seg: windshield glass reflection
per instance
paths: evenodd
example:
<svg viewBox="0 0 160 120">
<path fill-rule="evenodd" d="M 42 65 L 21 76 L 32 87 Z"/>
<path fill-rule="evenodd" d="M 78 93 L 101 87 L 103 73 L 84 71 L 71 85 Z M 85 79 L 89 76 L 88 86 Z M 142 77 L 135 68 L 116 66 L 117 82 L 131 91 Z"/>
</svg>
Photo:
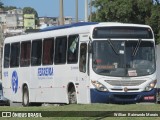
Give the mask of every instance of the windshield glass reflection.
<svg viewBox="0 0 160 120">
<path fill-rule="evenodd" d="M 98 74 L 108 76 L 123 76 L 121 77 L 130 76 L 141 76 L 153 74 L 153 73 L 155 70 L 155 63 L 154 46 L 153 42 L 147 41 L 143 41 L 139 40 L 135 41 L 117 41 L 109 40 L 105 40 L 103 41 L 94 41 L 93 44 L 93 63 L 92 61 L 93 66 L 93 70 Z"/>
</svg>

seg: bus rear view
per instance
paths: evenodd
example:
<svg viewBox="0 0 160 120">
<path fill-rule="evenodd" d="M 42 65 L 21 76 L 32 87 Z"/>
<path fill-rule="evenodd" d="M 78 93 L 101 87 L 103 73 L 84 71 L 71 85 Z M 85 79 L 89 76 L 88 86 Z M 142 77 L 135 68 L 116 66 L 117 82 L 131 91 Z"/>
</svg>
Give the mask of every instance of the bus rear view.
<svg viewBox="0 0 160 120">
<path fill-rule="evenodd" d="M 156 91 L 155 87 L 157 82 L 156 77 L 156 73 L 155 50 L 155 42 L 152 30 L 149 26 L 139 25 L 126 25 L 121 24 L 116 26 L 98 26 L 93 28 L 92 37 L 92 51 L 91 85 L 92 86 L 91 91 L 91 102 L 114 103 L 126 103 L 149 102 L 156 102 Z"/>
</svg>

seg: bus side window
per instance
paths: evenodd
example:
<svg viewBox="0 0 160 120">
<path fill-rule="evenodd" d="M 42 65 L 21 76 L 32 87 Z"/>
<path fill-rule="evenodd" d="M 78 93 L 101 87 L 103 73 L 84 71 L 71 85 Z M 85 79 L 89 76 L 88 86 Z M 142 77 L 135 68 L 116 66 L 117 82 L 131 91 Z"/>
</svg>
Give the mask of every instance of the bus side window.
<svg viewBox="0 0 160 120">
<path fill-rule="evenodd" d="M 56 43 L 55 48 L 55 55 L 54 60 L 55 64 L 65 64 L 66 62 L 66 57 L 67 43 L 67 37 L 58 37 L 57 36 L 56 41 L 55 45 Z"/>
<path fill-rule="evenodd" d="M 19 61 L 20 47 L 20 43 L 19 42 L 17 43 L 12 43 L 11 46 L 11 51 L 10 60 L 11 58 L 10 63 L 10 67 L 18 67 L 19 65 Z"/>
<path fill-rule="evenodd" d="M 54 38 L 48 38 L 44 40 L 43 43 L 43 65 L 49 65 L 53 64 L 53 60 L 54 46 Z"/>
<path fill-rule="evenodd" d="M 20 63 L 21 68 L 22 67 L 29 66 L 30 64 L 30 56 L 31 46 L 31 42 L 29 41 L 25 42 L 22 42 L 21 45 L 21 50 Z"/>
<path fill-rule="evenodd" d="M 78 54 L 79 40 L 79 36 L 77 35 L 71 35 L 73 36 L 69 36 L 68 41 L 68 46 L 67 59 L 67 63 L 70 64 L 77 63 L 78 61 Z"/>
<path fill-rule="evenodd" d="M 86 64 L 87 50 L 87 44 L 86 43 L 82 43 L 80 46 L 80 54 L 79 67 L 80 72 L 84 72 L 85 74 L 86 70 Z"/>
<path fill-rule="evenodd" d="M 31 60 L 31 64 L 32 66 L 36 66 L 41 65 L 41 61 L 42 49 L 42 40 L 34 40 L 32 43 L 32 47 Z"/>
<path fill-rule="evenodd" d="M 5 68 L 9 68 L 10 56 L 10 44 L 5 44 L 4 53 L 4 65 L 3 63 L 4 67 Z"/>
</svg>

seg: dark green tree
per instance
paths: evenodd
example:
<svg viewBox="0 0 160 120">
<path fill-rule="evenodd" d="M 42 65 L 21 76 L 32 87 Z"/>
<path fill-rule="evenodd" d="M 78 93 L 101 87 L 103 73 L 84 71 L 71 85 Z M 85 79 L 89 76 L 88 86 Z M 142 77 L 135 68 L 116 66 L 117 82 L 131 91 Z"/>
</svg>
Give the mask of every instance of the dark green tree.
<svg viewBox="0 0 160 120">
<path fill-rule="evenodd" d="M 156 40 L 156 43 L 159 44 L 160 42 L 160 13 L 158 13 L 160 10 L 160 5 L 158 4 L 156 5 L 155 5 L 152 7 L 151 14 L 150 18 L 146 19 L 146 24 L 150 25 L 152 28 L 153 29 Z"/>
<path fill-rule="evenodd" d="M 3 9 L 4 7 L 4 5 L 1 1 L 1 0 L 0 1 L 0 8 Z"/>
<path fill-rule="evenodd" d="M 13 9 L 17 9 L 17 7 L 13 6 L 5 6 L 4 9 L 4 11 L 13 10 Z"/>
<path fill-rule="evenodd" d="M 144 23 L 145 19 L 143 19 L 147 16 L 150 16 L 150 12 L 152 5 L 153 5 L 152 0 L 94 0 L 93 3 L 94 7 L 97 8 L 97 20 L 102 21 L 115 21 L 122 22 L 139 23 Z"/>
<path fill-rule="evenodd" d="M 156 43 L 160 43 L 160 14 L 158 13 L 160 10 L 159 6 L 160 8 L 159 0 L 93 0 L 93 2 L 92 4 L 96 9 L 95 13 L 93 13 L 92 18 L 95 22 L 116 22 L 131 23 L 142 24 L 146 24 L 150 25 L 153 29 L 154 33 L 155 33 Z"/>
<path fill-rule="evenodd" d="M 38 18 L 38 13 L 37 12 L 34 8 L 28 7 L 24 7 L 23 9 L 23 13 L 26 14 L 34 14 L 36 18 L 37 16 Z"/>
</svg>

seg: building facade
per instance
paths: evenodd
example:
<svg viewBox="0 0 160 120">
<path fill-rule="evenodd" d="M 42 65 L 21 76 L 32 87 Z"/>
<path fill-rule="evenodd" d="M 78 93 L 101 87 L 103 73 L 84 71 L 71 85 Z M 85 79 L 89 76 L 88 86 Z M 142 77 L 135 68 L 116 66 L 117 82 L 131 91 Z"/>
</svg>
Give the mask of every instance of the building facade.
<svg viewBox="0 0 160 120">
<path fill-rule="evenodd" d="M 36 28 L 35 25 L 35 15 L 33 14 L 24 14 L 24 29 L 35 29 Z"/>
</svg>

